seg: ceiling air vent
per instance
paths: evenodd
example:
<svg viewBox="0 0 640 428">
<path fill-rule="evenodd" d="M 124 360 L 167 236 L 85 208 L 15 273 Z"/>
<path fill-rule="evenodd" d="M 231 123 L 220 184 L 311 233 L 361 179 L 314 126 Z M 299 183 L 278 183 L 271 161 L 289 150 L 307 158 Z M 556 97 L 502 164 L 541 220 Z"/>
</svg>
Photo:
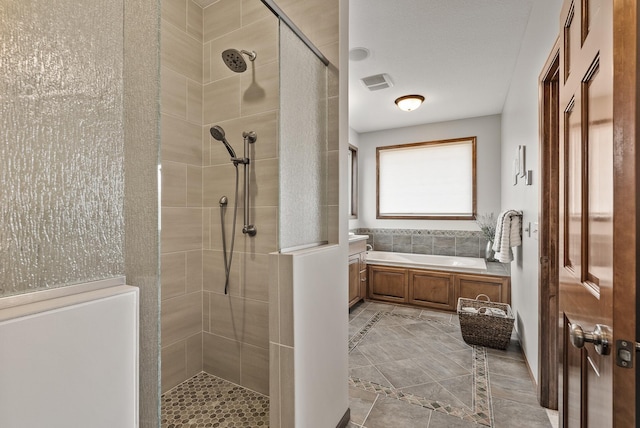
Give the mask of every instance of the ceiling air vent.
<svg viewBox="0 0 640 428">
<path fill-rule="evenodd" d="M 361 80 L 368 89 L 372 91 L 375 91 L 391 87 L 393 84 L 388 74 L 384 73 L 385 74 L 379 74 L 366 77 L 361 79 Z"/>
</svg>

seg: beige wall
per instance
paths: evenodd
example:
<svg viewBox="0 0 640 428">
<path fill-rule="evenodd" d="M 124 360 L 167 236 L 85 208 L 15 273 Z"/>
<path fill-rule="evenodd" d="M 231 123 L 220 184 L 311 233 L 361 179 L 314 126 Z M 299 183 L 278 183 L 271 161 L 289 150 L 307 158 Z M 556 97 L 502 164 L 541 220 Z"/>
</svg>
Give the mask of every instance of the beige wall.
<svg viewBox="0 0 640 428">
<path fill-rule="evenodd" d="M 162 174 L 162 391 L 167 390 L 202 370 L 263 393 L 268 394 L 268 327 L 267 254 L 277 249 L 276 212 L 278 196 L 277 126 L 279 101 L 277 19 L 258 1 L 221 0 L 202 9 L 196 2 L 189 0 L 164 0 L 162 11 Z M 230 200 L 225 212 L 226 236 L 230 242 L 233 212 L 235 172 L 223 144 L 210 138 L 209 129 L 214 124 L 222 126 L 239 157 L 243 152 L 242 131 L 254 130 L 259 139 L 251 148 L 251 221 L 259 231 L 255 237 L 245 237 L 241 232 L 243 220 L 243 166 L 239 167 L 240 179 L 239 204 L 233 261 L 228 295 L 224 294 L 224 271 L 218 199 L 225 194 Z M 221 51 L 228 48 L 254 50 L 259 54 L 245 73 L 237 74 L 227 69 L 220 57 Z"/>
<path fill-rule="evenodd" d="M 203 164 L 202 143 L 202 37 L 203 19 L 202 8 L 191 0 L 162 0 L 161 38 L 161 125 L 162 148 L 161 152 L 162 174 L 161 293 L 162 392 L 167 390 L 202 370 L 202 223 L 203 219 L 202 196 L 202 168 Z"/>
<path fill-rule="evenodd" d="M 277 154 L 277 139 L 279 96 L 278 20 L 258 1 L 221 0 L 204 9 L 204 111 L 202 132 L 204 145 L 203 192 L 204 221 L 203 225 L 204 305 L 203 330 L 204 358 L 203 362 L 205 371 L 268 395 L 268 253 L 277 250 L 278 163 Z M 257 234 L 253 238 L 242 234 L 244 210 L 243 166 L 237 167 L 240 176 L 234 252 L 228 294 L 224 295 L 224 274 L 219 199 L 225 194 L 230 204 L 224 209 L 227 244 L 232 238 L 235 171 L 224 145 L 210 136 L 209 130 L 212 125 L 221 125 L 238 156 L 243 156 L 243 131 L 256 131 L 258 141 L 250 146 L 250 222 L 256 226 Z M 222 62 L 221 52 L 230 48 L 257 52 L 257 56 L 244 73 L 231 72 Z"/>
</svg>

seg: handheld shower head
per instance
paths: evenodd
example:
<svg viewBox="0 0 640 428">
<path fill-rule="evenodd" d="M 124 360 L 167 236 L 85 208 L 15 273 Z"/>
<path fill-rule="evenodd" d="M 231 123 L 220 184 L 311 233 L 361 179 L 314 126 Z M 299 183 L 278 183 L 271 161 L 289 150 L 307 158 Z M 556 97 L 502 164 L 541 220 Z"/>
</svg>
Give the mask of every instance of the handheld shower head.
<svg viewBox="0 0 640 428">
<path fill-rule="evenodd" d="M 215 139 L 222 142 L 225 146 L 229 153 L 232 159 L 236 158 L 235 152 L 231 146 L 228 142 L 225 137 L 225 133 L 222 127 L 216 125 L 210 128 L 211 136 Z"/>
<path fill-rule="evenodd" d="M 249 52 L 245 50 L 228 49 L 223 51 L 221 55 L 224 62 L 230 70 L 239 73 L 246 71 L 247 67 L 247 64 L 242 54 L 247 55 L 250 61 L 254 61 L 257 55 L 254 51 Z"/>
</svg>

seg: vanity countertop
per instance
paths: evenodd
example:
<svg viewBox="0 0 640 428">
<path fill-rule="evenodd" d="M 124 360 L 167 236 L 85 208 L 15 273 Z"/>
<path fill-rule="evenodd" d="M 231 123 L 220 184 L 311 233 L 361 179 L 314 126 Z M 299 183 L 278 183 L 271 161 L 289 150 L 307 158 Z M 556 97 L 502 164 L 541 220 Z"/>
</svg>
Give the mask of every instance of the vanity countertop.
<svg viewBox="0 0 640 428">
<path fill-rule="evenodd" d="M 350 233 L 349 238 L 349 243 L 351 243 L 363 240 L 367 240 L 369 237 L 369 235 L 351 235 Z"/>
</svg>

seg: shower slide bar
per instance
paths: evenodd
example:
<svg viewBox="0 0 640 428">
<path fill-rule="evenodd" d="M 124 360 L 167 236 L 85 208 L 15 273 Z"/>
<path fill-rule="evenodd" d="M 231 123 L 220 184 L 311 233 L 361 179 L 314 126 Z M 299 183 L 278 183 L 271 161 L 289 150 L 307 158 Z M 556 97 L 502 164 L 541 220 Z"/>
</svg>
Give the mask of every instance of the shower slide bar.
<svg viewBox="0 0 640 428">
<path fill-rule="evenodd" d="M 257 232 L 256 227 L 250 223 L 249 219 L 250 187 L 249 189 L 250 181 L 250 175 L 249 166 L 250 162 L 249 155 L 249 144 L 254 144 L 258 137 L 254 131 L 249 132 L 243 132 L 244 146 L 244 157 L 241 162 L 245 166 L 244 169 L 244 225 L 242 231 L 243 234 L 247 234 L 250 236 L 255 236 Z"/>
<path fill-rule="evenodd" d="M 304 34 L 282 10 L 273 0 L 261 0 L 263 4 L 273 12 L 279 19 L 283 21 L 320 60 L 327 67 L 330 63 L 329 61 L 322 53 Z"/>
<path fill-rule="evenodd" d="M 257 139 L 257 134 L 253 131 L 243 132 L 244 146 L 244 157 L 238 157 L 226 138 L 224 129 L 218 125 L 214 125 L 210 130 L 211 136 L 215 139 L 223 143 L 229 153 L 231 161 L 236 169 L 236 208 L 237 206 L 237 168 L 239 164 L 244 166 L 244 225 L 241 233 L 251 236 L 255 236 L 257 232 L 256 227 L 249 222 L 250 184 L 250 173 L 249 169 L 251 162 L 249 155 L 249 145 L 255 143 Z M 226 206 L 226 196 L 225 203 L 221 202 L 221 206 Z M 235 215 L 234 217 L 234 225 L 235 223 Z"/>
</svg>

